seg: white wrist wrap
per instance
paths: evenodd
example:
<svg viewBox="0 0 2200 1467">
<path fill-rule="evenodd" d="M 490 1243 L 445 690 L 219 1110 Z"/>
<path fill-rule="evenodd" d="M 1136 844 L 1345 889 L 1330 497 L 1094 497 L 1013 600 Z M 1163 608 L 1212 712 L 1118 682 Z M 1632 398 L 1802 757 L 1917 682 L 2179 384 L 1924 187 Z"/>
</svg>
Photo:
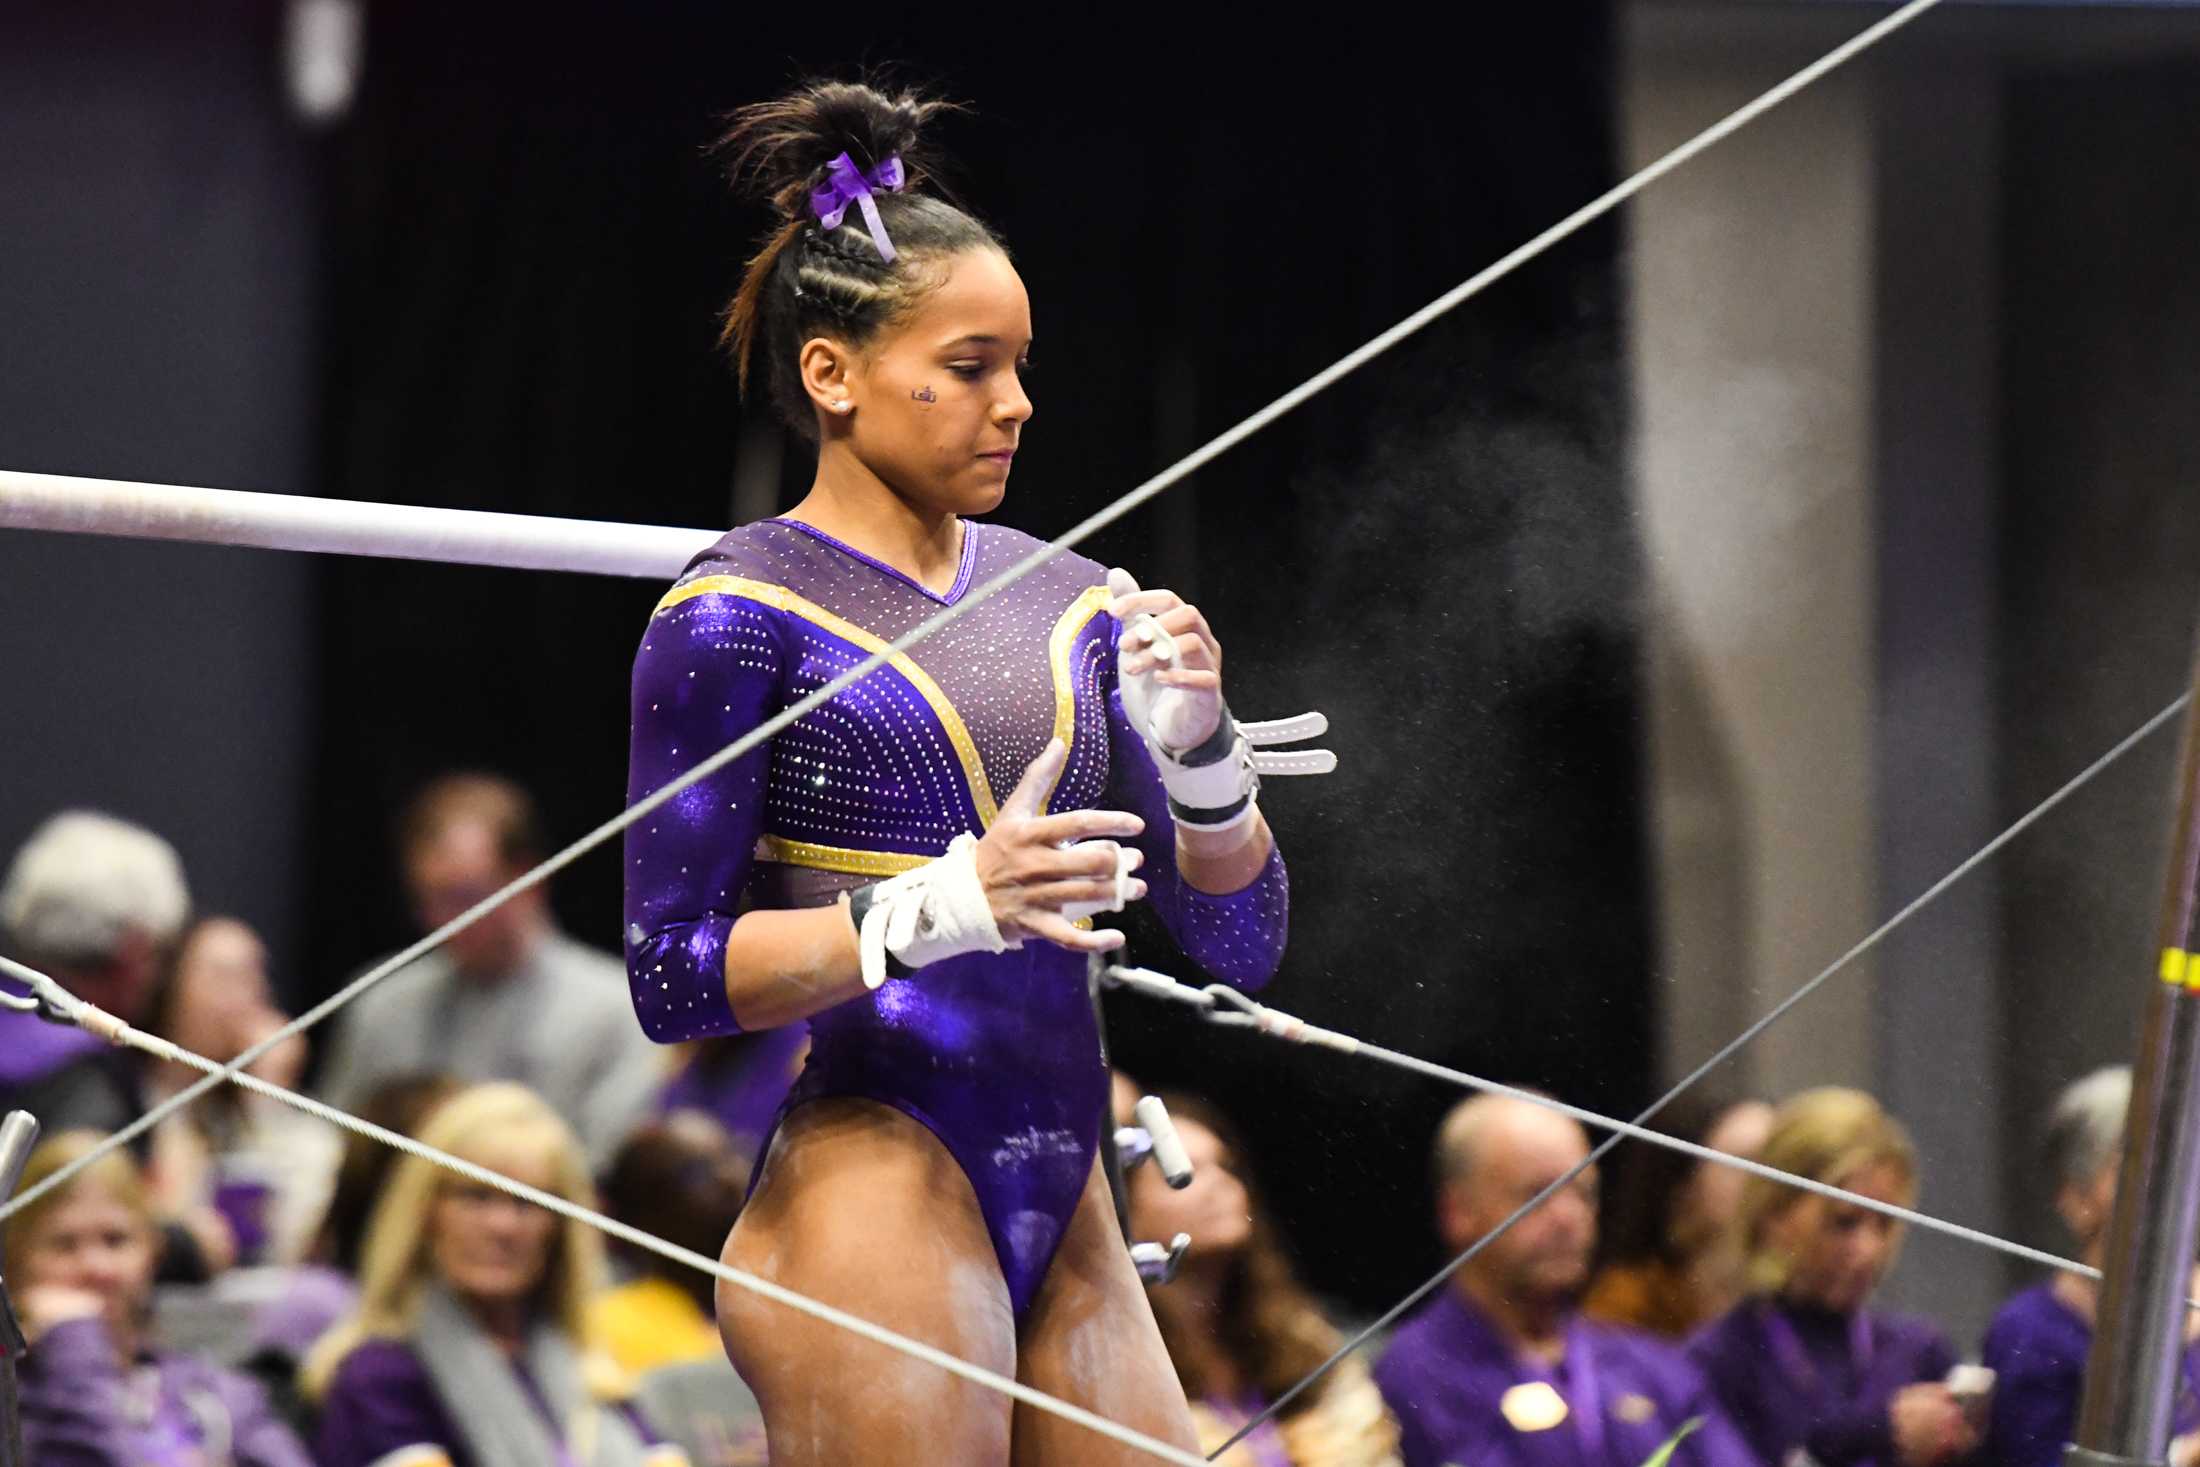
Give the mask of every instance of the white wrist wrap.
<svg viewBox="0 0 2200 1467">
<path fill-rule="evenodd" d="M 878 883 L 858 936 L 861 971 L 866 988 L 877 989 L 888 977 L 887 954 L 909 968 L 919 968 L 954 956 L 975 952 L 1002 952 L 1008 948 L 992 916 L 987 895 L 975 867 L 976 836 L 966 832 L 956 837 L 946 854 L 904 874 Z"/>
</svg>

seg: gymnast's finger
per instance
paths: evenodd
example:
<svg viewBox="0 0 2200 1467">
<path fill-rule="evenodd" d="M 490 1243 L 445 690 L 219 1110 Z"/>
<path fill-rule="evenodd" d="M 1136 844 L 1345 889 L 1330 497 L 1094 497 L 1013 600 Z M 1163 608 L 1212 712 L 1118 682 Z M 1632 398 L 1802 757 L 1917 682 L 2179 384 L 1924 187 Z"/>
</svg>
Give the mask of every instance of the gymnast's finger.
<svg viewBox="0 0 2200 1467">
<path fill-rule="evenodd" d="M 1187 633 L 1174 638 L 1176 654 L 1173 665 L 1180 667 L 1219 668 L 1219 647 L 1195 634 Z M 1124 662 L 1123 669 L 1127 675 L 1136 676 L 1156 667 L 1158 660 L 1149 649 L 1131 654 Z"/>
<path fill-rule="evenodd" d="M 1181 598 L 1171 591 L 1157 588 L 1140 591 L 1134 594 L 1115 598 L 1110 604 L 1109 611 L 1118 621 L 1126 623 L 1142 614 L 1162 615 L 1181 605 Z"/>
<path fill-rule="evenodd" d="M 1032 908 L 1058 912 L 1064 907 L 1077 903 L 1099 904 L 1113 909 L 1117 900 L 1116 882 L 1111 875 L 1106 881 L 1072 880 L 1026 886 L 1018 889 L 1017 898 Z M 1121 899 L 1126 903 L 1144 900 L 1147 891 L 1146 882 L 1133 879 L 1126 883 Z"/>
<path fill-rule="evenodd" d="M 1019 884 L 1032 885 L 1055 880 L 1105 876 L 1112 881 L 1118 869 L 1118 853 L 1125 848 L 1113 842 L 1096 841 L 1064 848 L 1045 848 L 1018 864 Z M 1143 862 L 1143 853 L 1132 847 L 1130 865 L 1133 870 Z"/>
<path fill-rule="evenodd" d="M 1025 917 L 1021 924 L 1033 935 L 1060 947 L 1082 952 L 1107 952 L 1119 950 L 1125 943 L 1124 934 L 1114 929 L 1100 928 L 1083 931 L 1055 912 L 1036 912 Z"/>
<path fill-rule="evenodd" d="M 1099 839 L 1118 839 L 1136 837 L 1144 832 L 1144 821 L 1134 813 L 1088 808 L 1032 819 L 1021 833 L 1025 839 L 1052 847 Z"/>
</svg>

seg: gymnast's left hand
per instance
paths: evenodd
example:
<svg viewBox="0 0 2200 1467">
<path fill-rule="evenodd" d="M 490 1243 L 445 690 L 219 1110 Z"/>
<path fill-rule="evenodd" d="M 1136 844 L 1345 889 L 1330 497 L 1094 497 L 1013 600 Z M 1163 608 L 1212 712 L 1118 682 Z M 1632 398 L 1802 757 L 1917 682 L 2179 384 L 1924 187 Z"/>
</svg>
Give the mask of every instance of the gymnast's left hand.
<svg viewBox="0 0 2200 1467">
<path fill-rule="evenodd" d="M 1178 696 L 1157 696 L 1153 701 L 1151 735 L 1169 750 L 1194 749 L 1214 734 L 1225 707 L 1222 692 L 1222 649 L 1201 610 L 1167 589 L 1142 589 L 1128 572 L 1119 568 L 1108 571 L 1109 611 L 1125 628 L 1120 673 L 1126 679 L 1149 675 L 1157 690 L 1171 690 Z M 1164 665 L 1157 654 L 1152 622 L 1133 628 L 1130 622 L 1146 614 L 1154 617 L 1161 631 L 1174 639 L 1174 666 Z"/>
</svg>

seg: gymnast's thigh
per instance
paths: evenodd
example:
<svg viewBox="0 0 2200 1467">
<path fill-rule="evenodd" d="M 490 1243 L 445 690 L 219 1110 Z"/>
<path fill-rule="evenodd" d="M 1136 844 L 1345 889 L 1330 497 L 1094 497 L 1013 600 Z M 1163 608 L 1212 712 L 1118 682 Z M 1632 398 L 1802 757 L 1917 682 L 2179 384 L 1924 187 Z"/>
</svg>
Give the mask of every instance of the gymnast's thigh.
<svg viewBox="0 0 2200 1467">
<path fill-rule="evenodd" d="M 1007 1290 L 972 1187 L 937 1139 L 918 1122 L 876 1102 L 838 1097 L 810 1101 L 791 1112 L 780 1127 L 754 1193 L 734 1228 L 722 1256 L 730 1264 L 1007 1376 L 1015 1371 L 1015 1332 Z M 1008 1462 L 1010 1402 L 999 1394 L 723 1281 L 717 1290 L 720 1327 L 730 1357 L 763 1408 L 773 1467 L 833 1467 L 936 1461 L 987 1467 Z"/>
<path fill-rule="evenodd" d="M 1121 1232 L 1104 1174 L 1097 1163 L 1061 1244 L 1023 1322 L 1018 1348 L 1018 1380 L 1170 1444 L 1197 1451 L 1197 1438 L 1182 1388 L 1167 1354 Z M 1013 1462 L 1016 1467 L 1102 1466 L 1151 1467 L 1152 1455 L 1117 1443 L 1058 1417 L 1019 1403 L 1013 1413 Z"/>
</svg>

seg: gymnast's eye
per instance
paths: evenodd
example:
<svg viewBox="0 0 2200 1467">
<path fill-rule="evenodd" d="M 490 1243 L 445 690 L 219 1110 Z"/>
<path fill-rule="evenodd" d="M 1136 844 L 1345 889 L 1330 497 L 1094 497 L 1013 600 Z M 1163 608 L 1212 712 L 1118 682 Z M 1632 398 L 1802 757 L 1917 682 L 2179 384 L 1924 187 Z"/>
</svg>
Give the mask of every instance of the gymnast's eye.
<svg viewBox="0 0 2200 1467">
<path fill-rule="evenodd" d="M 984 373 L 984 363 L 956 362 L 949 364 L 949 370 L 962 380 L 969 381 L 976 381 Z"/>
</svg>

